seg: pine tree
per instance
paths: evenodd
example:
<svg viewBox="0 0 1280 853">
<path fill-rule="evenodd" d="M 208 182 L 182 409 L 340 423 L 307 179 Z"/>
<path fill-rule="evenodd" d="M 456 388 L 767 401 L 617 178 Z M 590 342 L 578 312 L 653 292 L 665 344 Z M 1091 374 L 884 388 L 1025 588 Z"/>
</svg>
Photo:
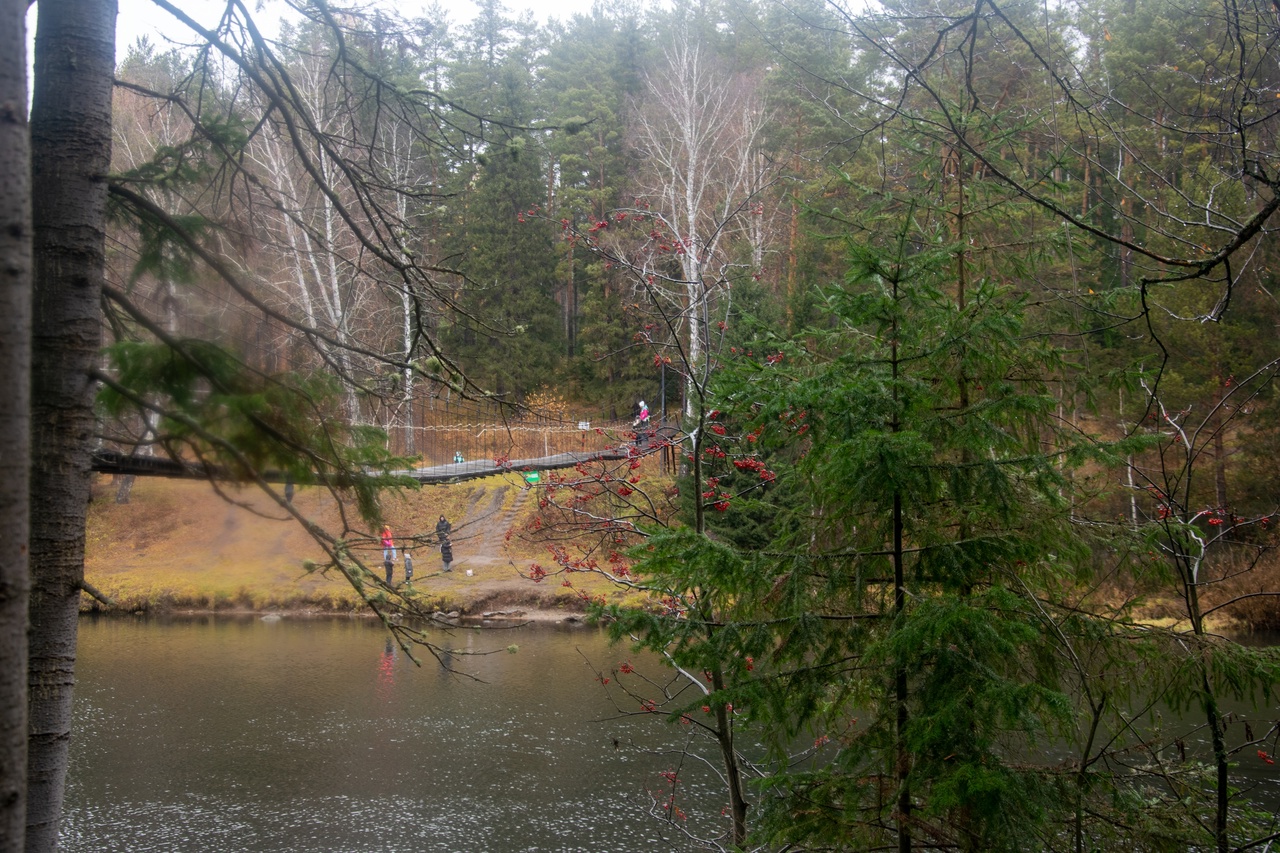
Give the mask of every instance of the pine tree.
<svg viewBox="0 0 1280 853">
<path fill-rule="evenodd" d="M 676 661 L 755 661 L 722 696 L 780 750 L 804 727 L 825 745 L 810 770 L 773 773 L 759 810 L 760 839 L 853 847 L 947 843 L 970 849 L 1011 849 L 1030 843 L 1042 832 L 1055 795 L 1041 773 L 1016 766 L 1009 740 L 1039 738 L 1066 717 L 1068 704 L 1050 663 L 1055 637 L 1035 615 L 1034 591 L 1056 584 L 1083 553 L 1066 525 L 1061 457 L 1046 451 L 1054 402 L 1043 382 L 1057 361 L 1052 349 L 1021 338 L 1022 299 L 987 280 L 974 282 L 965 308 L 949 292 L 953 247 L 938 235 L 905 228 L 888 251 L 853 243 L 851 271 L 844 286 L 827 292 L 828 322 L 795 341 L 739 358 L 716 388 L 727 413 L 764 447 L 793 448 L 795 464 L 775 474 L 802 487 L 808 502 L 790 507 L 775 542 L 756 552 L 695 543 L 690 532 L 656 536 L 640 553 L 640 576 L 695 600 L 673 624 L 648 623 L 648 644 L 673 647 Z M 711 508 L 733 513 L 733 496 L 714 494 Z M 715 459 L 725 448 L 712 437 L 702 451 Z"/>
<path fill-rule="evenodd" d="M 549 224 L 537 214 L 546 200 L 544 150 L 532 128 L 536 120 L 531 71 L 534 43 L 511 38 L 512 24 L 498 3 L 486 3 L 468 30 L 469 45 L 452 71 L 451 99 L 465 105 L 473 138 L 471 160 L 461 164 L 458 177 L 467 182 L 465 204 L 455 212 L 455 233 L 447 243 L 461 277 L 452 301 L 461 314 L 445 332 L 445 345 L 475 382 L 498 393 L 519 397 L 543 385 L 555 385 L 565 368 L 564 330 L 555 300 L 556 257 Z"/>
<path fill-rule="evenodd" d="M 623 417 L 634 400 L 648 392 L 648 354 L 628 346 L 640 319 L 625 311 L 628 282 L 622 271 L 596 262 L 575 234 L 607 216 L 610 211 L 625 200 L 633 178 L 626 150 L 627 103 L 642 90 L 641 70 L 653 38 L 642 26 L 637 8 L 624 5 L 618 9 L 575 18 L 553 32 L 537 87 L 551 123 L 559 129 L 547 141 L 550 192 L 544 214 L 561 228 L 556 271 L 567 353 L 572 360 L 571 394 L 597 400 Z"/>
<path fill-rule="evenodd" d="M 32 236 L 28 131 L 25 108 L 27 91 L 25 3 L 8 1 L 0 6 L 0 105 L 0 178 L 0 396 L 7 402 L 0 417 L 0 696 L 0 793 L 0 849 L 22 850 L 24 842 L 26 817 L 27 713 L 27 669 L 30 529 L 29 514 L 31 319 Z"/>
<path fill-rule="evenodd" d="M 29 685 L 31 735 L 28 744 L 27 851 L 55 850 L 65 785 L 85 537 L 84 525 L 89 499 L 91 443 L 95 428 L 93 368 L 98 364 L 101 335 L 100 308 L 105 262 L 107 187 L 102 177 L 109 169 L 111 134 L 111 85 L 113 76 L 115 3 L 73 1 L 41 7 L 37 26 L 31 123 L 34 283 L 32 353 L 31 587 Z"/>
</svg>

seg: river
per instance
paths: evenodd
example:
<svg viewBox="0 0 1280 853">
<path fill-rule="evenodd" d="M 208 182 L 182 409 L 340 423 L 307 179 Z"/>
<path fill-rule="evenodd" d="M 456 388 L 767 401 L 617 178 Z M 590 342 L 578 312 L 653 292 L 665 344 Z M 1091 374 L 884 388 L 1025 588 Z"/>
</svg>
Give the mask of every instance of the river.
<svg viewBox="0 0 1280 853">
<path fill-rule="evenodd" d="M 695 849 L 684 831 L 710 836 L 723 829 L 722 792 L 709 773 L 699 779 L 696 761 L 680 758 L 681 729 L 639 711 L 638 700 L 617 709 L 596 674 L 628 661 L 641 673 L 659 674 L 658 662 L 609 645 L 602 631 L 581 625 L 543 625 L 506 629 L 461 628 L 432 634 L 436 643 L 453 648 L 452 665 L 475 678 L 451 674 L 427 656 L 420 667 L 389 643 L 382 627 L 366 618 L 282 619 L 196 617 L 167 619 L 87 618 L 81 622 L 71 763 L 61 844 L 70 853 L 117 851 L 169 853 L 429 851 L 654 851 Z M 1237 779 L 1264 808 L 1280 809 L 1279 767 L 1260 761 L 1252 747 L 1237 756 Z M 679 765 L 686 822 L 667 823 L 649 812 L 668 789 L 662 773 Z M 1261 735 L 1277 711 L 1223 703 L 1232 716 L 1233 740 L 1249 718 Z M 1186 735 L 1190 753 L 1208 754 L 1202 730 Z"/>
<path fill-rule="evenodd" d="M 368 619 L 215 619 L 133 620 L 113 618 L 82 621 L 71 764 L 62 839 L 64 851 L 220 851 L 650 851 L 691 849 L 679 830 L 648 813 L 672 758 L 614 746 L 632 741 L 657 749 L 672 736 L 668 725 L 652 717 L 620 716 L 594 673 L 631 657 L 591 627 L 534 626 L 509 630 L 458 629 L 435 639 L 457 649 L 453 663 L 482 681 L 451 675 L 429 657 L 419 668 L 400 650 L 387 647 L 385 631 Z M 686 793 L 711 799 L 717 795 L 709 788 Z"/>
</svg>

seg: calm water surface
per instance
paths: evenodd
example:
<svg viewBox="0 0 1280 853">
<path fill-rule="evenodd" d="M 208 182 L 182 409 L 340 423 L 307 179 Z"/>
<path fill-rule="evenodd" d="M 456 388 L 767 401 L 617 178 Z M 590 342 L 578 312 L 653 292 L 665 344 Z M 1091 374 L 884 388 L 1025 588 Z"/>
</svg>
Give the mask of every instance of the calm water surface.
<svg viewBox="0 0 1280 853">
<path fill-rule="evenodd" d="M 81 624 L 74 733 L 62 845 L 65 851 L 648 851 L 689 849 L 680 836 L 646 812 L 672 759 L 613 747 L 616 739 L 660 746 L 671 729 L 654 718 L 621 718 L 596 679 L 592 665 L 606 669 L 629 657 L 626 649 L 612 648 L 595 628 L 545 626 L 493 631 L 460 629 L 437 639 L 459 650 L 453 661 L 484 683 L 451 676 L 429 657 L 418 668 L 401 652 L 387 647 L 382 629 L 366 620 L 285 620 L 269 623 L 256 618 L 167 621 L 87 620 Z M 719 805 L 709 784 L 702 795 L 714 816 Z M 499 653 L 473 658 L 462 653 L 493 650 Z"/>
<path fill-rule="evenodd" d="M 74 734 L 63 836 L 64 851 L 186 851 L 321 851 L 605 851 L 619 853 L 693 849 L 683 836 L 647 812 L 665 783 L 659 774 L 680 760 L 654 752 L 679 746 L 679 735 L 661 719 L 620 715 L 595 675 L 626 660 L 653 674 L 658 665 L 610 645 L 599 631 L 588 627 L 541 626 L 507 630 L 461 629 L 436 637 L 437 643 L 456 648 L 453 663 L 484 682 L 451 676 L 429 657 L 421 668 L 387 644 L 384 630 L 365 619 L 282 620 L 210 619 L 166 620 L 88 619 L 81 624 Z M 698 782 L 687 759 L 680 770 L 690 829 L 709 836 L 719 830 L 722 795 L 712 779 Z M 1280 811 L 1280 765 L 1267 765 L 1247 750 L 1238 757 L 1237 780 L 1255 802 Z M 1280 710 L 1227 705 L 1236 741 L 1247 718 L 1261 733 Z M 1191 753 L 1208 754 L 1195 719 L 1181 724 Z M 615 740 L 641 750 L 615 749 Z"/>
</svg>

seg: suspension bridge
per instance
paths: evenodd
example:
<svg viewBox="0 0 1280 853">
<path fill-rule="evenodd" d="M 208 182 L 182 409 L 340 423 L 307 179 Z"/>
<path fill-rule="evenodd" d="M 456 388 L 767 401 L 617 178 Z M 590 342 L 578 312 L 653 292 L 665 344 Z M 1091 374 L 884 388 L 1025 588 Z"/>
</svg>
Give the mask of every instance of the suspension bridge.
<svg viewBox="0 0 1280 853">
<path fill-rule="evenodd" d="M 654 426 L 637 435 L 634 431 L 624 440 L 599 449 L 568 451 L 539 456 L 511 459 L 504 456 L 391 470 L 384 473 L 392 476 L 412 479 L 424 484 L 447 484 L 513 473 L 523 476 L 542 471 L 571 468 L 595 461 L 621 461 L 672 449 L 678 437 L 676 428 L 667 426 Z M 101 448 L 92 457 L 92 471 L 119 476 L 164 477 L 186 479 L 245 480 L 232 472 L 163 457 L 134 455 Z M 267 470 L 257 475 L 268 483 L 286 483 L 289 479 L 284 472 Z M 663 462 L 674 464 L 674 453 L 663 454 Z"/>
</svg>

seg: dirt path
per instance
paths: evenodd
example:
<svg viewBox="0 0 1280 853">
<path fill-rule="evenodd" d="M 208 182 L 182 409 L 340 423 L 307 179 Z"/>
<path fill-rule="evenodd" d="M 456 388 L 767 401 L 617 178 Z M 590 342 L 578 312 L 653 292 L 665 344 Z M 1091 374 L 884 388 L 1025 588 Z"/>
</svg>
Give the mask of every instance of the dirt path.
<svg viewBox="0 0 1280 853">
<path fill-rule="evenodd" d="M 506 548 L 507 534 L 518 521 L 531 493 L 528 489 L 504 483 L 495 487 L 477 489 L 471 499 L 461 522 L 455 522 L 451 539 L 454 545 L 455 567 L 465 578 L 467 597 L 484 609 L 498 609 L 517 606 L 522 609 L 542 607 L 538 600 L 545 598 L 547 590 L 537 586 L 521 574 L 524 564 L 513 561 Z"/>
<path fill-rule="evenodd" d="M 466 514 L 460 522 L 454 522 L 452 538 L 456 554 L 465 550 L 467 561 L 474 565 L 489 565 L 508 562 L 502 551 L 506 534 L 515 518 L 514 509 L 526 497 L 523 492 L 518 495 L 512 508 L 503 510 L 511 486 L 504 484 L 493 488 L 477 489 L 468 506 Z"/>
</svg>

